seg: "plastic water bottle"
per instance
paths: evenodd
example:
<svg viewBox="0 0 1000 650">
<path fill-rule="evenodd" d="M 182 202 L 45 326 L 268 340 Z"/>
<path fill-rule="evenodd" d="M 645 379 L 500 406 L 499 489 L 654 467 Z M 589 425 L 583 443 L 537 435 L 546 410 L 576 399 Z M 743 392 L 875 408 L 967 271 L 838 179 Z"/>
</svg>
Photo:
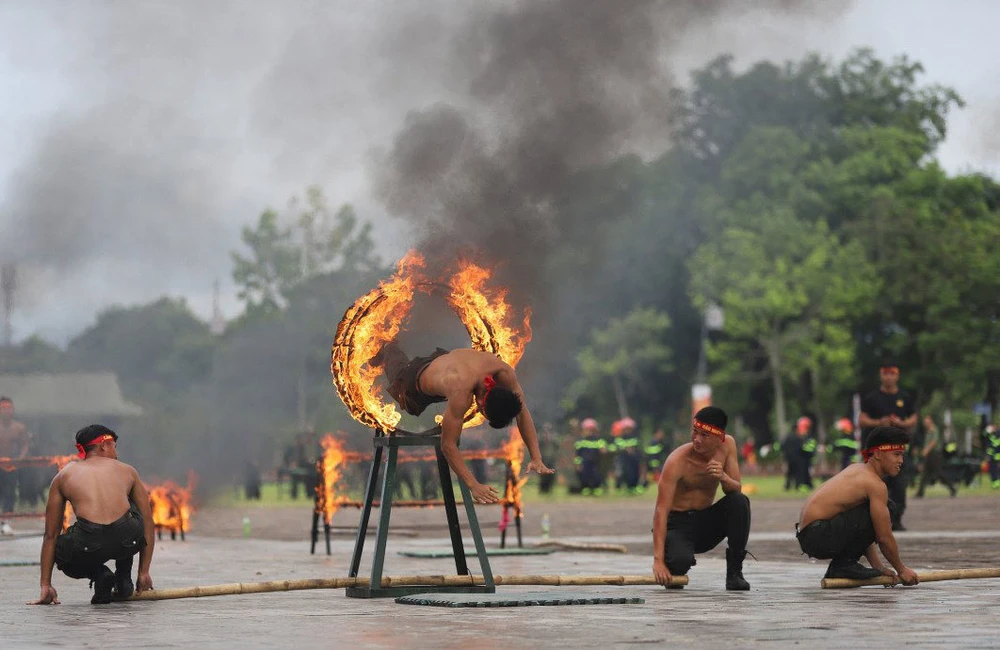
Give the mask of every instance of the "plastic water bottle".
<svg viewBox="0 0 1000 650">
<path fill-rule="evenodd" d="M 542 539 L 549 540 L 551 521 L 548 513 L 545 513 L 542 518 L 541 523 Z"/>
<path fill-rule="evenodd" d="M 244 516 L 242 521 L 243 529 L 243 535 L 245 538 L 249 538 L 251 529 L 251 524 L 249 516 Z"/>
</svg>

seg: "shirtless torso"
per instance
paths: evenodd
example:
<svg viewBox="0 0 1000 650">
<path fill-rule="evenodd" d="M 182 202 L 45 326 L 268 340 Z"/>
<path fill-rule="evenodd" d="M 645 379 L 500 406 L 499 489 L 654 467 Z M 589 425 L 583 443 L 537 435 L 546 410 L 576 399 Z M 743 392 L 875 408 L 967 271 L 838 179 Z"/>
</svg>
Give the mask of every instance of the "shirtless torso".
<svg viewBox="0 0 1000 650">
<path fill-rule="evenodd" d="M 464 398 L 467 406 L 471 404 L 472 400 L 476 395 L 476 389 L 485 376 L 493 376 L 498 385 L 508 388 L 520 394 L 520 388 L 512 368 L 493 354 L 471 349 L 457 349 L 434 359 L 423 371 L 420 375 L 418 384 L 421 391 L 427 394 L 460 400 Z"/>
<path fill-rule="evenodd" d="M 724 443 L 707 455 L 697 453 L 693 443 L 688 443 L 674 450 L 667 459 L 661 479 L 666 475 L 668 482 L 673 482 L 672 497 L 669 504 L 669 511 L 701 510 L 709 507 L 713 504 L 719 486 L 722 482 L 721 474 L 725 474 L 738 485 L 740 477 L 735 440 L 727 435 Z M 724 492 L 733 491 L 723 485 Z"/>
<path fill-rule="evenodd" d="M 11 420 L 5 421 L 0 418 L 0 458 L 10 458 L 19 459 L 25 457 L 28 451 L 30 437 L 26 426 L 22 423 L 15 420 Z"/>
<path fill-rule="evenodd" d="M 441 448 L 452 470 L 469 488 L 476 503 L 493 503 L 499 500 L 499 493 L 491 486 L 480 484 L 466 465 L 458 450 L 458 440 L 462 430 L 465 415 L 474 402 L 482 412 L 484 397 L 487 391 L 485 377 L 492 377 L 498 387 L 506 388 L 520 397 L 522 408 L 515 421 L 519 432 L 532 458 L 526 467 L 527 472 L 554 473 L 542 461 L 535 427 L 526 403 L 524 394 L 512 367 L 491 353 L 470 349 L 457 349 L 434 359 L 419 376 L 418 387 L 425 394 L 447 398 L 447 406 L 442 418 Z"/>
<path fill-rule="evenodd" d="M 856 507 L 885 492 L 885 486 L 881 477 L 869 465 L 856 463 L 849 466 L 826 482 L 806 500 L 801 512 L 799 521 L 800 529 L 804 528 L 814 521 L 831 519 L 841 513 Z"/>
</svg>

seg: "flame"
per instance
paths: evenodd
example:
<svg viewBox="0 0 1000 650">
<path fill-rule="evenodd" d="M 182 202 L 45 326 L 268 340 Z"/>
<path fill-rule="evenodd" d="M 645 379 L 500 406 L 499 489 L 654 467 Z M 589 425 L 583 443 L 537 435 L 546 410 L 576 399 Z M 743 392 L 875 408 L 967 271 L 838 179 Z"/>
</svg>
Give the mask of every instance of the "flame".
<svg viewBox="0 0 1000 650">
<path fill-rule="evenodd" d="M 527 476 L 521 477 L 521 470 L 523 463 L 525 447 L 517 427 L 512 427 L 509 439 L 501 445 L 501 450 L 505 453 L 504 457 L 509 464 L 505 490 L 501 502 L 505 509 L 511 506 L 514 510 L 514 516 L 521 519 L 523 515 L 522 487 L 529 481 Z"/>
<path fill-rule="evenodd" d="M 512 323 L 513 311 L 506 299 L 508 291 L 504 288 L 490 288 L 486 285 L 493 275 L 489 270 L 468 261 L 459 261 L 459 267 L 446 284 L 429 280 L 423 273 L 424 258 L 412 250 L 399 263 L 393 276 L 357 300 L 346 312 L 337 329 L 332 348 L 331 371 L 338 393 L 354 418 L 367 426 L 387 432 L 394 431 L 402 415 L 386 398 L 378 381 L 384 370 L 369 364 L 384 344 L 395 339 L 409 314 L 415 292 L 444 292 L 446 300 L 466 327 L 474 349 L 491 352 L 513 367 L 521 359 L 526 345 L 531 339 L 530 310 L 526 310 L 519 324 Z M 465 428 L 481 424 L 484 419 L 473 407 L 465 417 Z"/>
<path fill-rule="evenodd" d="M 474 349 L 491 352 L 514 368 L 520 360 L 527 344 L 531 340 L 530 309 L 526 309 L 519 328 L 508 321 L 512 310 L 506 299 L 508 292 L 506 288 L 491 289 L 486 286 L 492 275 L 491 271 L 466 260 L 460 260 L 459 269 L 448 282 L 449 290 L 447 301 L 466 327 Z M 481 425 L 485 419 L 474 404 L 466 415 L 464 428 Z"/>
<path fill-rule="evenodd" d="M 324 450 L 322 458 L 317 461 L 318 480 L 316 489 L 315 512 L 323 514 L 325 523 L 330 524 L 333 516 L 344 501 L 346 497 L 336 495 L 336 488 L 342 473 L 342 466 L 347 459 L 348 454 L 344 450 L 343 444 L 336 438 L 330 434 L 325 434 L 320 442 Z"/>
<path fill-rule="evenodd" d="M 391 278 L 357 300 L 346 312 L 337 329 L 332 349 L 331 371 L 338 393 L 354 418 L 367 426 L 385 431 L 393 431 L 402 416 L 394 405 L 385 400 L 381 386 L 376 383 L 383 368 L 370 366 L 370 362 L 384 344 L 395 339 L 411 307 L 414 293 L 425 260 L 418 254 L 412 251 L 400 260 L 396 272 Z"/>
<path fill-rule="evenodd" d="M 154 486 L 146 486 L 150 501 L 154 526 L 158 529 L 165 529 L 171 532 L 187 532 L 191 531 L 190 519 L 193 512 L 192 493 L 195 484 L 196 478 L 193 472 L 189 472 L 187 487 L 182 487 L 172 481 L 167 481 L 162 484 Z"/>
</svg>

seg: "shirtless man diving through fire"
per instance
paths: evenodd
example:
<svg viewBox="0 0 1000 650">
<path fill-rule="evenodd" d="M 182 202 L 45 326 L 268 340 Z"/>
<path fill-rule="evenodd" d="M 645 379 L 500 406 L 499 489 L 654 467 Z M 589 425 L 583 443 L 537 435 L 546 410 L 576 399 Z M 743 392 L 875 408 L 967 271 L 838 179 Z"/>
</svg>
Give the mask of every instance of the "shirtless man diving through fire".
<svg viewBox="0 0 1000 650">
<path fill-rule="evenodd" d="M 491 353 L 469 349 L 445 350 L 438 348 L 429 356 L 411 359 L 392 341 L 384 346 L 371 362 L 371 366 L 381 366 L 389 384 L 389 392 L 400 406 L 410 415 L 420 415 L 431 403 L 448 402 L 441 424 L 441 449 L 452 470 L 469 487 L 475 503 L 496 503 L 501 495 L 491 486 L 480 484 L 467 467 L 457 445 L 466 413 L 474 402 L 493 428 L 505 428 L 514 420 L 531 457 L 526 469 L 543 474 L 554 473 L 542 460 L 535 427 L 528 409 L 524 404 L 523 392 L 512 367 Z"/>
</svg>

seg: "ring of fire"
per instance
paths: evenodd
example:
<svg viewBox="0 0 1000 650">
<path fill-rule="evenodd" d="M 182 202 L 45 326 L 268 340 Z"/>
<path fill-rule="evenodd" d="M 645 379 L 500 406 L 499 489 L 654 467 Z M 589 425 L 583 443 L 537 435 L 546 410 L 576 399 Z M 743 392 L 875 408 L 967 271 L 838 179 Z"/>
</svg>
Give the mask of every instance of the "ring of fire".
<svg viewBox="0 0 1000 650">
<path fill-rule="evenodd" d="M 465 326 L 474 349 L 491 352 L 513 367 L 520 359 L 531 336 L 530 310 L 526 310 L 521 323 L 510 323 L 512 311 L 506 300 L 507 289 L 486 287 L 491 272 L 470 262 L 459 262 L 459 269 L 446 283 L 429 280 L 423 274 L 424 259 L 412 251 L 401 260 L 394 275 L 371 291 L 357 299 L 347 311 L 338 326 L 331 350 L 331 375 L 339 395 L 353 417 L 366 426 L 388 433 L 396 430 L 401 416 L 394 404 L 384 399 L 378 380 L 382 368 L 369 366 L 369 362 L 384 344 L 396 338 L 409 312 L 416 292 L 442 295 Z M 465 418 L 465 427 L 478 426 L 484 419 L 473 404 Z"/>
</svg>

